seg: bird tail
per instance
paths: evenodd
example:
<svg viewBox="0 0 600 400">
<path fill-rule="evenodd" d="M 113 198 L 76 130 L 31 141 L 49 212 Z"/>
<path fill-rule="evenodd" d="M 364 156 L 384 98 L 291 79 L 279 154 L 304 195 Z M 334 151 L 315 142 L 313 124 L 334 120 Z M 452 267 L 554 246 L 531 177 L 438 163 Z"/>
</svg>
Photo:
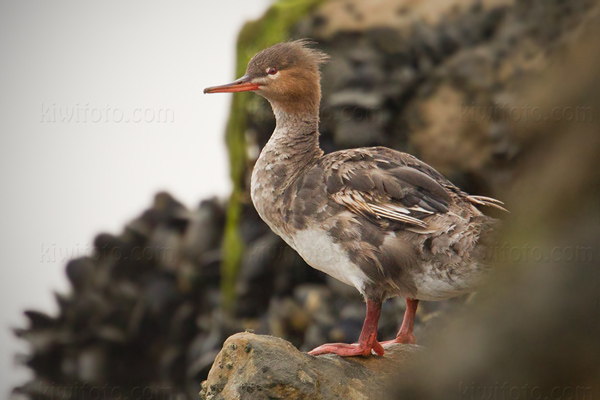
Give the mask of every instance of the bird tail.
<svg viewBox="0 0 600 400">
<path fill-rule="evenodd" d="M 505 212 L 510 212 L 504 207 L 504 203 L 501 201 L 490 197 L 484 196 L 469 195 L 468 200 L 472 203 L 487 206 L 493 207 L 501 210 Z"/>
</svg>

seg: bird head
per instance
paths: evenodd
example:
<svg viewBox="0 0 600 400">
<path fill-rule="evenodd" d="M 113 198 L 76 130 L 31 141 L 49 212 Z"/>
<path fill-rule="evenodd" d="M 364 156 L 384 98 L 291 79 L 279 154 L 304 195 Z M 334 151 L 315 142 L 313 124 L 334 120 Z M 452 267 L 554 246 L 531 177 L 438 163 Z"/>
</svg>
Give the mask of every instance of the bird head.
<svg viewBox="0 0 600 400">
<path fill-rule="evenodd" d="M 220 93 L 252 91 L 266 98 L 271 104 L 274 109 L 290 113 L 318 112 L 321 95 L 319 66 L 329 58 L 320 51 L 309 47 L 311 42 L 304 40 L 297 40 L 277 44 L 261 51 L 252 58 L 247 67 L 245 75 L 233 82 L 225 85 L 205 88 L 204 93 Z"/>
</svg>

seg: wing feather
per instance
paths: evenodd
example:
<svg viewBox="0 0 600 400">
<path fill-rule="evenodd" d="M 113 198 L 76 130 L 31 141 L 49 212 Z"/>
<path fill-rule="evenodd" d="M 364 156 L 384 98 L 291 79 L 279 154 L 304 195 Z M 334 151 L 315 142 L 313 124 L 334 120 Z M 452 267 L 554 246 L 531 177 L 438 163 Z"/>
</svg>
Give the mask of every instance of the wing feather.
<svg viewBox="0 0 600 400">
<path fill-rule="evenodd" d="M 327 190 L 333 200 L 358 214 L 379 220 L 383 219 L 398 222 L 422 229 L 429 229 L 428 220 L 432 215 L 448 213 L 449 204 L 453 201 L 448 188 L 456 188 L 434 170 L 410 156 L 385 149 L 386 154 L 380 154 L 379 148 L 342 151 L 331 154 L 331 163 L 326 170 L 330 172 L 326 180 Z M 420 165 L 428 168 L 417 169 Z M 410 162 L 405 161 L 406 156 Z"/>
</svg>

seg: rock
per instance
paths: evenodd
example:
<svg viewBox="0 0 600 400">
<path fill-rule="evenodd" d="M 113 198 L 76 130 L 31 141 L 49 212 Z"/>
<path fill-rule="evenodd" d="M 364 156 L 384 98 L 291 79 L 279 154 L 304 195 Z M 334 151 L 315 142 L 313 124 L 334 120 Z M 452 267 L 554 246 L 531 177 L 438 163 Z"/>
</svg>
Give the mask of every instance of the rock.
<svg viewBox="0 0 600 400">
<path fill-rule="evenodd" d="M 29 319 L 31 329 L 39 329 L 52 328 L 55 324 L 55 319 L 42 312 L 32 310 L 28 310 L 24 312 L 25 316 Z"/>
<path fill-rule="evenodd" d="M 211 199 L 202 201 L 196 214 L 192 219 L 182 241 L 182 251 L 186 257 L 195 262 L 201 263 L 203 262 L 207 252 L 220 246 L 220 241 L 222 237 L 222 232 L 225 221 L 225 212 L 223 206 L 216 197 Z"/>
<path fill-rule="evenodd" d="M 49 316 L 34 310 L 25 313 L 30 323 L 28 329 L 15 329 L 15 334 L 28 342 L 30 351 L 19 360 L 35 372 L 35 379 L 14 390 L 28 398 L 48 400 L 58 398 L 73 400 L 88 396 L 75 391 L 59 396 L 50 394 L 57 381 L 67 386 L 86 385 L 121 387 L 132 384 L 158 391 L 157 381 L 170 389 L 172 398 L 194 398 L 224 340 L 231 334 L 240 330 L 239 325 L 229 328 L 230 323 L 214 317 L 215 302 L 210 299 L 215 290 L 214 283 L 218 277 L 219 252 L 224 220 L 223 207 L 217 199 L 205 201 L 195 211 L 188 211 L 168 193 L 158 193 L 151 207 L 127 225 L 121 234 L 100 234 L 95 238 L 93 254 L 69 261 L 65 271 L 73 289 L 69 294 L 55 294 L 59 309 L 58 316 Z M 198 346 L 197 337 L 202 338 L 202 346 Z"/>
<path fill-rule="evenodd" d="M 90 279 L 90 277 L 93 273 L 94 266 L 93 261 L 87 257 L 82 257 L 80 258 L 74 259 L 68 262 L 65 268 L 65 270 L 67 277 L 71 283 L 72 287 L 77 291 L 81 291 L 85 289 Z"/>
<path fill-rule="evenodd" d="M 335 355 L 311 356 L 299 351 L 288 342 L 277 337 L 247 333 L 238 333 L 228 339 L 216 359 L 207 379 L 202 385 L 201 398 L 208 400 L 231 399 L 283 399 L 287 400 L 302 399 L 331 399 L 360 400 L 385 398 L 387 378 L 407 367 L 415 356 L 423 350 L 417 345 L 394 345 L 387 348 L 385 356 L 341 358 Z"/>
</svg>

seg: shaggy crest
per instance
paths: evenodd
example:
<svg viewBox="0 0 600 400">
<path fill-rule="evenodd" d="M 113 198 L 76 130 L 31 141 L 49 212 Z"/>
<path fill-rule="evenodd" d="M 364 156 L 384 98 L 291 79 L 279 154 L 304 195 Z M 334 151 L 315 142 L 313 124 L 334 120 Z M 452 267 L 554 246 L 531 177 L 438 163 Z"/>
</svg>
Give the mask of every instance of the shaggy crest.
<svg viewBox="0 0 600 400">
<path fill-rule="evenodd" d="M 306 38 L 297 40 L 279 43 L 261 51 L 254 56 L 250 61 L 248 65 L 247 73 L 253 76 L 267 76 L 267 68 L 275 68 L 281 72 L 294 67 L 312 69 L 318 70 L 319 66 L 328 60 L 329 56 L 321 51 L 310 47 L 316 43 Z"/>
</svg>

